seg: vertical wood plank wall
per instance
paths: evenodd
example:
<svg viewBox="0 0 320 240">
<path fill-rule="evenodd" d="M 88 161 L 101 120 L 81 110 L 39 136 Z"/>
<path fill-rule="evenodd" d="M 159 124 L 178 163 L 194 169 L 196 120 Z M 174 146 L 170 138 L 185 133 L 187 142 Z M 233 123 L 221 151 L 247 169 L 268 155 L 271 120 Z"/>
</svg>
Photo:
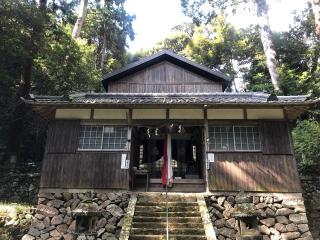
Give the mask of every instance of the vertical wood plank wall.
<svg viewBox="0 0 320 240">
<path fill-rule="evenodd" d="M 47 138 L 46 150 L 43 162 L 40 187 L 45 188 L 56 188 L 87 189 L 93 188 L 98 189 L 129 189 L 129 170 L 121 169 L 121 154 L 126 152 L 105 152 L 97 151 L 89 152 L 77 151 L 79 136 L 80 120 L 59 120 L 50 124 L 49 126 Z"/>
<path fill-rule="evenodd" d="M 297 170 L 295 159 L 291 148 L 290 139 L 287 123 L 283 121 L 260 121 L 262 148 L 262 152 L 215 152 L 215 163 L 210 163 L 209 178 L 209 189 L 212 191 L 237 191 L 242 190 L 246 191 L 285 192 L 301 192 L 300 182 Z"/>
<path fill-rule="evenodd" d="M 180 67 L 165 61 L 160 63 L 153 66 L 147 68 L 137 73 L 120 80 L 115 81 L 108 84 L 108 92 L 121 93 L 119 92 L 132 93 L 179 93 L 183 92 L 187 93 L 194 92 L 192 93 L 215 92 L 222 92 L 222 84 L 218 82 L 212 81 L 200 76 Z"/>
<path fill-rule="evenodd" d="M 262 152 L 215 152 L 215 162 L 210 164 L 210 169 L 208 172 L 208 183 L 210 191 L 237 191 L 242 190 L 246 191 L 289 192 L 301 192 L 300 184 L 295 161 L 290 142 L 290 137 L 286 122 L 261 121 L 260 124 L 262 143 Z M 48 139 L 43 164 L 41 180 L 41 188 L 71 188 L 75 189 L 83 188 L 88 189 L 92 188 L 97 189 L 129 189 L 130 175 L 128 170 L 121 169 L 121 154 L 126 152 L 85 152 L 77 151 L 80 121 L 78 120 L 60 120 L 50 124 L 48 131 Z M 137 155 L 139 151 L 133 149 L 131 156 Z M 133 146 L 136 145 L 134 139 L 132 139 Z"/>
</svg>

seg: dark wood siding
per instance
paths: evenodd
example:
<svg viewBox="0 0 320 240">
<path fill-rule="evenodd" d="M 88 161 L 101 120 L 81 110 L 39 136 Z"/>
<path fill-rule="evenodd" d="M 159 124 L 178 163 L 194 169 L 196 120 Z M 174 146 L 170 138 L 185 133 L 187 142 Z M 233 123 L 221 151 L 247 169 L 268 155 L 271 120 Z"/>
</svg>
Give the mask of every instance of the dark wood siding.
<svg viewBox="0 0 320 240">
<path fill-rule="evenodd" d="M 91 188 L 96 189 L 128 189 L 129 183 L 129 171 L 121 168 L 121 152 L 79 152 L 72 154 L 47 154 L 43 163 L 41 181 L 41 188 L 65 188 L 78 189 L 82 188 L 89 189 Z"/>
<path fill-rule="evenodd" d="M 165 61 L 145 69 L 137 73 L 120 80 L 115 81 L 108 84 L 108 92 L 127 92 L 132 93 L 136 92 L 143 93 L 177 93 L 184 92 L 188 93 L 193 92 L 222 92 L 222 84 L 218 82 L 214 82 L 180 67 Z"/>
<path fill-rule="evenodd" d="M 300 183 L 294 158 L 292 155 L 265 155 L 261 153 L 215 153 L 215 162 L 210 164 L 209 177 L 209 189 L 212 191 L 237 191 L 241 190 L 248 191 L 287 192 L 301 192 Z"/>
<path fill-rule="evenodd" d="M 262 149 L 264 154 L 293 154 L 291 146 L 290 137 L 291 137 L 289 134 L 287 122 L 281 121 L 278 122 L 274 121 L 264 121 L 260 123 L 261 135 L 262 145 Z"/>
<path fill-rule="evenodd" d="M 111 152 L 101 151 L 87 152 L 77 151 L 79 138 L 80 124 L 80 120 L 57 120 L 50 123 L 48 130 L 47 138 L 46 151 L 44 157 L 40 184 L 42 188 L 67 188 L 78 189 L 82 188 L 95 189 L 128 189 L 129 183 L 129 175 L 128 170 L 121 169 L 121 154 L 126 152 Z"/>
<path fill-rule="evenodd" d="M 53 152 L 58 153 L 70 153 L 75 152 L 78 146 L 79 131 L 80 125 L 80 120 L 55 120 L 57 121 L 53 121 L 49 124 L 47 136 L 46 151 L 46 152 L 51 153 Z"/>
</svg>

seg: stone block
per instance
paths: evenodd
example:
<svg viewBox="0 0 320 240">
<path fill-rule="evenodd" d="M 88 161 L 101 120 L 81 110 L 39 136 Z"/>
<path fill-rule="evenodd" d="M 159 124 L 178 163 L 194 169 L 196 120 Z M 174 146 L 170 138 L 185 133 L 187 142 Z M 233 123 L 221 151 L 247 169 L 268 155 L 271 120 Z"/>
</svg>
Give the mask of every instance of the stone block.
<svg viewBox="0 0 320 240">
<path fill-rule="evenodd" d="M 287 225 L 286 224 L 286 228 L 288 232 L 293 232 L 298 231 L 298 228 L 296 224 L 295 223 L 291 223 Z"/>
<path fill-rule="evenodd" d="M 275 219 L 273 218 L 268 218 L 264 219 L 261 219 L 260 222 L 268 227 L 274 226 L 275 224 Z"/>
<path fill-rule="evenodd" d="M 308 223 L 307 217 L 305 213 L 301 213 L 297 214 L 293 214 L 289 215 L 289 220 L 293 222 L 294 223 L 301 224 Z"/>
<path fill-rule="evenodd" d="M 271 208 L 267 207 L 267 210 L 266 208 L 265 212 L 268 217 L 275 217 L 276 214 L 275 211 L 274 212 Z"/>
<path fill-rule="evenodd" d="M 59 211 L 56 208 L 41 204 L 37 206 L 37 208 L 36 213 L 41 214 L 47 217 L 52 217 L 58 215 Z"/>
<path fill-rule="evenodd" d="M 41 233 L 39 230 L 33 227 L 30 227 L 29 232 L 28 230 L 28 234 L 34 237 L 39 237 Z"/>
<path fill-rule="evenodd" d="M 287 240 L 296 239 L 300 237 L 302 235 L 298 232 L 289 232 L 287 233 L 282 233 L 281 235 L 282 239 Z"/>
<path fill-rule="evenodd" d="M 224 227 L 224 226 L 226 222 L 224 218 L 217 220 L 214 222 L 214 226 L 218 227 L 216 228 L 220 228 Z"/>
<path fill-rule="evenodd" d="M 276 220 L 278 223 L 287 224 L 289 223 L 289 219 L 285 216 L 278 216 L 277 215 Z"/>
<path fill-rule="evenodd" d="M 261 234 L 270 235 L 270 229 L 265 225 L 260 225 L 259 227 L 258 225 L 258 230 L 259 230 Z"/>
<path fill-rule="evenodd" d="M 56 215 L 58 216 L 54 216 L 51 221 L 51 224 L 54 225 L 58 225 L 62 223 L 63 223 L 64 217 L 63 215 Z"/>
<path fill-rule="evenodd" d="M 225 196 L 221 196 L 217 198 L 217 202 L 219 205 L 223 205 L 224 202 L 226 198 Z"/>
<path fill-rule="evenodd" d="M 278 209 L 276 212 L 276 215 L 279 216 L 287 216 L 295 212 L 294 211 L 294 210 L 287 208 L 280 208 L 282 209 Z"/>
<path fill-rule="evenodd" d="M 48 206 L 56 208 L 60 208 L 63 204 L 64 203 L 63 201 L 58 199 L 55 199 L 50 201 L 47 203 L 47 207 Z"/>
<path fill-rule="evenodd" d="M 286 226 L 284 224 L 280 223 L 276 223 L 274 227 L 275 227 L 275 229 L 281 233 L 283 233 L 287 232 Z"/>
<path fill-rule="evenodd" d="M 215 208 L 217 210 L 221 212 L 222 212 L 226 209 L 224 207 L 218 204 L 214 203 L 210 205 Z"/>
<path fill-rule="evenodd" d="M 25 234 L 22 238 L 21 240 L 35 240 L 35 237 L 28 234 Z"/>
<path fill-rule="evenodd" d="M 228 238 L 235 239 L 236 233 L 237 232 L 233 229 L 228 228 L 224 227 L 220 229 L 219 230 L 219 234 L 223 235 L 223 236 Z"/>
<path fill-rule="evenodd" d="M 59 233 L 63 233 L 63 234 L 67 233 L 68 227 L 66 224 L 61 224 L 56 227 L 56 228 Z"/>
<path fill-rule="evenodd" d="M 255 206 L 256 209 L 263 209 L 268 207 L 269 206 L 265 203 L 263 202 L 261 203 L 260 203 L 256 205 Z"/>
<path fill-rule="evenodd" d="M 303 233 L 309 231 L 309 227 L 308 224 L 298 224 L 297 226 L 300 232 Z"/>
<path fill-rule="evenodd" d="M 106 210 L 114 216 L 117 217 L 121 217 L 123 214 L 123 210 L 118 206 L 114 204 L 111 204 L 107 206 Z"/>
</svg>

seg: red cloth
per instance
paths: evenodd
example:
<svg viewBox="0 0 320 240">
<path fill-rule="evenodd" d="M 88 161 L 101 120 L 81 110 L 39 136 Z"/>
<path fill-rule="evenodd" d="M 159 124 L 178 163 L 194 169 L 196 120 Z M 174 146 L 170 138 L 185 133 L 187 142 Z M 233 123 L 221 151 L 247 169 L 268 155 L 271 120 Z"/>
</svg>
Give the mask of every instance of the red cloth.
<svg viewBox="0 0 320 240">
<path fill-rule="evenodd" d="M 168 182 L 168 150 L 167 146 L 168 136 L 168 132 L 166 128 L 165 130 L 164 136 L 163 153 L 163 158 L 162 175 L 162 182 L 163 186 L 166 186 Z"/>
</svg>

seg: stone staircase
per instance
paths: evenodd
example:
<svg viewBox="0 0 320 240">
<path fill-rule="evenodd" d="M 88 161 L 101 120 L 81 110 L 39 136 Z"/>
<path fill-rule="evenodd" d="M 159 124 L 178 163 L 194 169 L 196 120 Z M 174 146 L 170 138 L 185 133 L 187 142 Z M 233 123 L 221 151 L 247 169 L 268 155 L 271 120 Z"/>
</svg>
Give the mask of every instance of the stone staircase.
<svg viewBox="0 0 320 240">
<path fill-rule="evenodd" d="M 166 210 L 165 195 L 159 193 L 155 194 L 142 194 L 138 195 L 131 227 L 129 240 L 155 240 L 166 239 Z M 177 240 L 181 239 L 188 240 L 194 240 L 207 239 L 201 215 L 196 197 L 183 194 L 175 194 L 173 195 L 168 195 L 169 239 L 173 240 L 173 239 Z"/>
</svg>

